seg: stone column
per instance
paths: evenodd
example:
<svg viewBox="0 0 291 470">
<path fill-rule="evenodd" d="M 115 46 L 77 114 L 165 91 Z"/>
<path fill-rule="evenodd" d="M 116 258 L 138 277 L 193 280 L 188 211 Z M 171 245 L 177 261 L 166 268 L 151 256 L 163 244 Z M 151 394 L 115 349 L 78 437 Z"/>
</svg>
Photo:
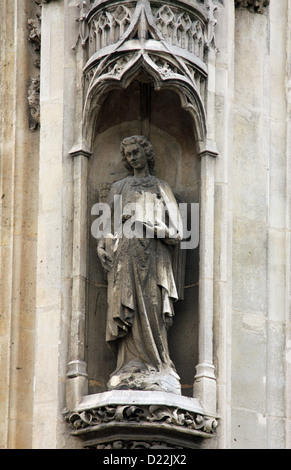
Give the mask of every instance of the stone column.
<svg viewBox="0 0 291 470">
<path fill-rule="evenodd" d="M 206 413 L 212 414 L 216 414 L 217 408 L 217 387 L 213 361 L 213 320 L 214 270 L 214 206 L 215 160 L 218 154 L 215 141 L 215 92 L 216 74 L 215 70 L 216 56 L 215 39 L 208 47 L 207 60 L 208 69 L 206 111 L 207 140 L 197 149 L 201 162 L 200 215 L 200 223 L 199 292 L 199 334 L 198 347 L 199 363 L 196 367 L 196 372 L 193 391 L 194 397 L 198 399 L 204 408 Z"/>
<path fill-rule="evenodd" d="M 83 136 L 83 108 L 85 99 L 83 81 L 83 68 L 86 62 L 87 25 L 84 20 L 87 10 L 87 1 L 80 5 L 77 1 L 74 7 L 75 14 L 80 16 L 76 18 L 79 28 L 77 40 L 72 48 L 75 56 L 75 67 L 76 77 L 75 90 L 76 90 L 74 103 L 75 107 L 74 126 L 72 133 L 75 143 L 69 154 L 73 161 L 73 240 L 72 251 L 73 255 L 72 266 L 72 301 L 70 327 L 69 360 L 67 367 L 66 396 L 66 406 L 69 411 L 73 409 L 78 405 L 83 395 L 88 394 L 88 379 L 85 347 L 86 309 L 87 250 L 88 226 L 87 190 L 88 186 L 88 159 L 91 154 L 89 147 Z"/>
<path fill-rule="evenodd" d="M 87 365 L 85 361 L 85 322 L 86 306 L 87 246 L 88 231 L 87 220 L 87 201 L 88 171 L 88 161 L 89 153 L 81 149 L 75 149 L 70 153 L 74 160 L 74 218 L 73 241 L 73 274 L 71 328 L 70 337 L 70 361 L 68 365 L 66 393 L 67 399 L 66 407 L 70 410 L 74 409 L 78 405 L 83 395 L 88 394 L 88 384 Z"/>
<path fill-rule="evenodd" d="M 215 149 L 211 147 L 209 142 L 207 147 L 200 151 L 201 163 L 200 216 L 200 263 L 199 286 L 199 341 L 198 345 L 199 357 L 199 363 L 196 367 L 196 372 L 194 384 L 194 398 L 199 399 L 207 414 L 216 414 L 216 380 L 214 372 L 213 357 L 213 258 L 214 236 L 214 166 L 217 153 Z"/>
</svg>

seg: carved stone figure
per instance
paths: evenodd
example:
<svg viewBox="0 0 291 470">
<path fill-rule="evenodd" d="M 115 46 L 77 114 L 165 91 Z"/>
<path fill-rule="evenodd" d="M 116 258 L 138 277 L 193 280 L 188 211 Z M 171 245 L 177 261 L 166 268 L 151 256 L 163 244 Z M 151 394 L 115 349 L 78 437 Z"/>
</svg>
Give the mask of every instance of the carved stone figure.
<svg viewBox="0 0 291 470">
<path fill-rule="evenodd" d="M 35 131 L 39 126 L 40 122 L 40 82 L 39 77 L 37 78 L 32 78 L 30 84 L 28 91 L 28 102 L 30 113 L 30 129 L 31 131 Z"/>
<path fill-rule="evenodd" d="M 40 52 L 41 46 L 41 20 L 40 15 L 36 15 L 36 19 L 31 18 L 28 20 L 29 34 L 28 38 L 29 40 L 33 45 L 36 52 Z"/>
<path fill-rule="evenodd" d="M 122 225 L 122 236 L 104 236 L 99 240 L 97 249 L 102 265 L 108 274 L 108 309 L 106 339 L 109 345 L 117 349 L 117 368 L 111 375 L 108 385 L 109 389 L 161 390 L 181 394 L 179 378 L 169 355 L 167 339 L 167 330 L 172 323 L 174 314 L 173 302 L 179 298 L 180 287 L 177 265 L 177 255 L 180 251 L 179 242 L 182 238 L 182 221 L 176 200 L 168 184 L 158 179 L 154 174 L 155 154 L 150 142 L 145 136 L 133 136 L 122 140 L 121 151 L 123 163 L 130 171 L 130 175 L 112 185 L 107 201 L 111 208 L 111 218 L 113 222 L 116 198 L 121 201 Z M 134 225 L 138 235 L 130 233 L 133 219 L 127 210 L 134 205 Z M 166 207 L 167 218 L 162 216 Z"/>
</svg>

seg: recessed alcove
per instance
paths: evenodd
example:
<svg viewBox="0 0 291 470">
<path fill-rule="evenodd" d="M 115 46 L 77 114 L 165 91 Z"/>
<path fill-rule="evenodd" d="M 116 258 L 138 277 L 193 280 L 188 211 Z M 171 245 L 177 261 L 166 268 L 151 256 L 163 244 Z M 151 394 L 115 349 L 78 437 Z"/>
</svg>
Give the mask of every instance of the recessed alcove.
<svg viewBox="0 0 291 470">
<path fill-rule="evenodd" d="M 155 90 L 150 77 L 142 75 L 135 80 L 126 88 L 119 87 L 110 91 L 102 102 L 93 136 L 92 154 L 89 160 L 88 183 L 88 238 L 86 310 L 86 360 L 88 368 L 89 394 L 99 393 L 105 391 L 109 375 L 115 368 L 115 357 L 105 342 L 105 331 L 107 307 L 107 296 L 106 277 L 99 261 L 96 250 L 96 241 L 91 234 L 91 225 L 97 216 L 91 215 L 91 210 L 94 204 L 104 200 L 111 184 L 127 175 L 127 171 L 121 162 L 120 143 L 123 138 L 136 134 L 145 134 L 150 138 L 156 153 L 156 169 L 157 177 L 169 183 L 178 201 L 185 203 L 199 203 L 200 185 L 200 159 L 197 155 L 196 150 L 192 116 L 181 105 L 180 97 L 171 89 Z M 189 397 L 193 396 L 193 381 L 198 360 L 198 309 L 199 247 L 185 250 L 186 260 L 184 286 L 184 299 L 176 302 L 174 323 L 168 334 L 170 354 L 181 380 L 182 394 Z M 191 228 L 190 211 L 188 211 L 188 230 Z M 194 221 L 197 230 L 198 218 Z"/>
</svg>

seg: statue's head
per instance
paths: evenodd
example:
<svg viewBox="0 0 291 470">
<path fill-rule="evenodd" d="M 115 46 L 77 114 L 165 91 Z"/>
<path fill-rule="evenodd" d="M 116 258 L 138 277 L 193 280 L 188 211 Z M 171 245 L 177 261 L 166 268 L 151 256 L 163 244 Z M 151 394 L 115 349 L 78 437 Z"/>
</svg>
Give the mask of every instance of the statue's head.
<svg viewBox="0 0 291 470">
<path fill-rule="evenodd" d="M 126 146 L 131 145 L 138 145 L 143 151 L 147 158 L 148 166 L 150 174 L 155 174 L 155 153 L 152 145 L 147 137 L 140 135 L 133 135 L 135 136 L 128 137 L 122 140 L 120 148 L 121 151 L 122 161 L 126 168 L 132 172 L 133 170 L 126 158 L 125 153 Z"/>
</svg>

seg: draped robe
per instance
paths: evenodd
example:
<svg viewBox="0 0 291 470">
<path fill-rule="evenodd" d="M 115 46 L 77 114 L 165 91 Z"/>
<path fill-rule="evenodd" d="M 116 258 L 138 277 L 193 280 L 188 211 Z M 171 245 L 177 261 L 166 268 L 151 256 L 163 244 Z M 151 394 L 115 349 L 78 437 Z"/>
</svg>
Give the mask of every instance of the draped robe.
<svg viewBox="0 0 291 470">
<path fill-rule="evenodd" d="M 107 246 L 113 257 L 113 267 L 108 274 L 108 308 L 106 334 L 106 342 L 117 349 L 117 366 L 108 383 L 108 389 L 126 389 L 163 390 L 181 394 L 179 377 L 170 358 L 167 339 L 167 329 L 171 325 L 174 314 L 173 304 L 179 297 L 179 288 L 173 267 L 173 253 L 180 247 L 174 244 L 182 239 L 182 222 L 177 203 L 169 185 L 154 176 L 143 178 L 129 176 L 112 185 L 107 201 L 111 208 L 112 220 L 114 219 L 114 196 L 121 196 L 122 212 L 128 204 L 138 204 L 140 211 L 135 213 L 135 219 L 141 223 L 147 222 L 151 225 L 161 226 L 162 208 L 167 207 L 167 223 L 171 230 L 171 241 L 156 237 L 148 238 L 143 227 L 142 236 L 130 238 L 124 233 L 125 225 L 130 223 L 126 218 L 122 219 L 123 237 L 108 238 Z M 147 213 L 145 205 L 149 201 L 154 202 L 156 211 Z"/>
</svg>

